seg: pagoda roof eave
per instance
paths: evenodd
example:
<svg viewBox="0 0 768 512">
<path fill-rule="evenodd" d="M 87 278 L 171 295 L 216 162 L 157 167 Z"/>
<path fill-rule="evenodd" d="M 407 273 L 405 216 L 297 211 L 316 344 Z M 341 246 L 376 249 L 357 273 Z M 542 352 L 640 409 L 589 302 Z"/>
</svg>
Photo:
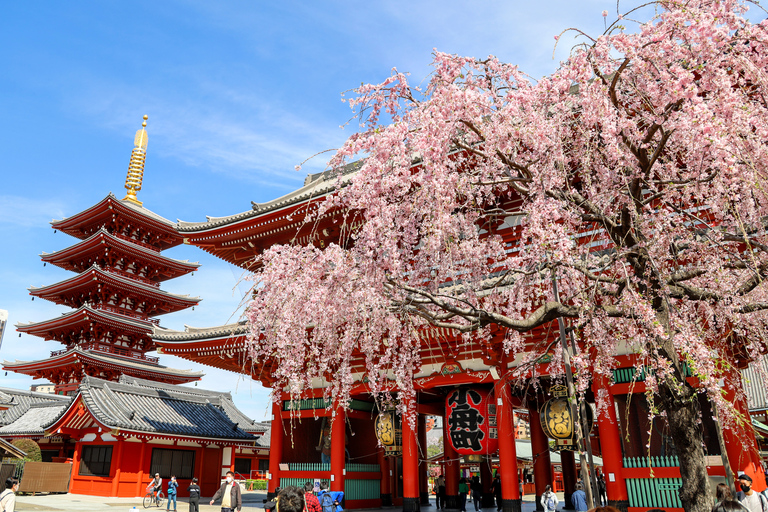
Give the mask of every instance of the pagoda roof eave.
<svg viewBox="0 0 768 512">
<path fill-rule="evenodd" d="M 160 276 L 159 280 L 165 280 L 194 271 L 201 266 L 198 262 L 192 262 L 170 258 L 156 251 L 148 249 L 123 238 L 115 236 L 102 228 L 91 236 L 73 245 L 52 253 L 40 253 L 41 260 L 68 270 L 72 267 L 66 264 L 72 259 L 84 256 L 101 249 L 102 245 L 133 255 L 140 261 L 148 261 L 176 271 L 174 276 Z"/>
<path fill-rule="evenodd" d="M 205 374 L 189 370 L 178 370 L 159 365 L 143 364 L 129 358 L 124 358 L 88 351 L 76 347 L 61 354 L 41 360 L 27 361 L 3 362 L 3 369 L 25 374 L 34 373 L 41 370 L 53 369 L 70 364 L 80 364 L 87 363 L 94 366 L 120 370 L 128 374 L 136 373 L 164 378 L 172 378 L 180 383 L 198 380 Z"/>
<path fill-rule="evenodd" d="M 54 284 L 42 287 L 32 287 L 28 289 L 31 295 L 58 303 L 64 303 L 54 300 L 64 292 L 92 286 L 97 283 L 115 287 L 125 291 L 132 291 L 140 295 L 145 295 L 168 305 L 175 305 L 167 311 L 154 313 L 161 314 L 179 310 L 199 304 L 201 298 L 173 294 L 154 287 L 113 274 L 105 271 L 98 266 L 94 265 L 80 274 Z"/>
<path fill-rule="evenodd" d="M 19 323 L 15 325 L 17 331 L 40 336 L 44 336 L 53 329 L 75 328 L 84 323 L 95 321 L 107 325 L 120 328 L 130 332 L 149 336 L 154 326 L 153 323 L 122 315 L 94 309 L 89 306 L 85 305 L 79 308 L 52 319 L 24 324 Z"/>
<path fill-rule="evenodd" d="M 96 204 L 78 213 L 63 219 L 51 221 L 51 227 L 81 239 L 88 238 L 78 229 L 96 218 L 112 209 L 138 221 L 144 222 L 173 239 L 173 243 L 164 244 L 164 249 L 183 243 L 183 238 L 178 232 L 174 223 L 151 211 L 130 201 L 119 200 L 111 191 L 105 198 Z"/>
<path fill-rule="evenodd" d="M 239 223 L 263 216 L 267 214 L 282 211 L 307 201 L 324 197 L 338 189 L 337 172 L 326 172 L 308 176 L 303 187 L 266 203 L 253 203 L 252 210 L 229 216 L 219 217 L 208 217 L 206 222 L 187 222 L 179 220 L 177 226 L 179 232 L 189 234 L 206 232 L 226 226 L 230 229 Z M 346 186 L 362 165 L 362 162 L 354 162 L 339 170 L 343 176 L 341 186 Z"/>
</svg>

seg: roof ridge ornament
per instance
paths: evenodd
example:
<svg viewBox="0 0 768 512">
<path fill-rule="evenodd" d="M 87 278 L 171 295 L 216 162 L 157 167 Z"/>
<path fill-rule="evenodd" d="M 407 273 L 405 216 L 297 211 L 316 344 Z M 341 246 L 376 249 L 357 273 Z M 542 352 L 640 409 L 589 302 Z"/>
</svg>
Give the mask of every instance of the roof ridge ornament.
<svg viewBox="0 0 768 512">
<path fill-rule="evenodd" d="M 143 203 L 137 199 L 136 192 L 142 189 L 142 184 L 148 139 L 146 128 L 148 116 L 144 115 L 141 129 L 136 132 L 134 143 L 125 184 L 125 188 L 129 191 L 123 199 L 132 202 L 142 207 Z"/>
</svg>

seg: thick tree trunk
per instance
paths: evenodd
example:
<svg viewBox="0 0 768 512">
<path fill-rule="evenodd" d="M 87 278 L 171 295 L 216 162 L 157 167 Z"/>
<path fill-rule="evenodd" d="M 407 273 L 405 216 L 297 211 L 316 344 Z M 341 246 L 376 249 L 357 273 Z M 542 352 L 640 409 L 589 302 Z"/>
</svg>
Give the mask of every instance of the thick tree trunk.
<svg viewBox="0 0 768 512">
<path fill-rule="evenodd" d="M 669 384 L 660 383 L 659 391 L 664 409 L 666 411 L 668 427 L 679 458 L 682 481 L 682 486 L 680 490 L 680 498 L 685 512 L 709 512 L 714 504 L 713 495 L 709 483 L 703 448 L 703 438 L 701 424 L 699 420 L 700 410 L 696 392 L 686 382 L 676 389 L 670 388 Z"/>
</svg>

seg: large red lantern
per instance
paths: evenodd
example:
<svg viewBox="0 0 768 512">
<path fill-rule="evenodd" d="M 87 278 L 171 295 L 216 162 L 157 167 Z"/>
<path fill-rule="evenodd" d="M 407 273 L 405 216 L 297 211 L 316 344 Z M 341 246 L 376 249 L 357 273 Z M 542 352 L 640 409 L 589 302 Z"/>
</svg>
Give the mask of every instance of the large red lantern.
<svg viewBox="0 0 768 512">
<path fill-rule="evenodd" d="M 475 388 L 459 388 L 450 392 L 446 399 L 446 426 L 450 443 L 456 452 L 462 455 L 468 455 L 479 454 L 484 455 L 494 453 L 498 447 L 498 435 L 496 419 L 496 407 L 493 393 L 487 390 Z"/>
</svg>

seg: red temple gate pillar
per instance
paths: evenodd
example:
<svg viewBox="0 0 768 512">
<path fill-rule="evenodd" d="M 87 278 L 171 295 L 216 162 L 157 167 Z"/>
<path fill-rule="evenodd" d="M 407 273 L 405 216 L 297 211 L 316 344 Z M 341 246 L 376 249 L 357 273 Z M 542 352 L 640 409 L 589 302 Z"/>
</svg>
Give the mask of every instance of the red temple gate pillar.
<svg viewBox="0 0 768 512">
<path fill-rule="evenodd" d="M 536 402 L 530 401 L 529 406 L 530 430 L 534 475 L 534 479 L 536 498 L 536 510 L 542 510 L 540 500 L 547 485 L 552 485 L 553 480 L 551 470 L 551 464 L 548 439 L 543 431 L 540 423 L 538 407 Z"/>
<path fill-rule="evenodd" d="M 753 489 L 759 493 L 766 488 L 766 479 L 754 433 L 744 391 L 742 386 L 740 373 L 736 370 L 731 370 L 724 379 L 725 399 L 733 404 L 736 413 L 742 416 L 744 423 L 737 425 L 727 426 L 723 423 L 723 436 L 730 466 L 734 477 L 743 472 L 749 475 L 753 481 Z"/>
<path fill-rule="evenodd" d="M 380 497 L 382 506 L 391 506 L 392 502 L 391 485 L 390 481 L 391 479 L 389 465 L 389 458 L 385 456 L 385 452 L 384 447 L 380 446 L 379 445 L 377 455 L 381 474 L 380 487 Z"/>
<path fill-rule="evenodd" d="M 408 415 L 417 415 L 413 401 L 409 401 L 406 405 L 407 414 L 403 415 L 402 426 L 402 454 L 403 500 L 403 508 L 404 512 L 418 512 L 420 508 L 419 475 L 419 450 L 417 437 L 418 417 L 416 416 L 409 418 Z"/>
<path fill-rule="evenodd" d="M 627 488 L 623 473 L 622 447 L 620 427 L 618 421 L 613 396 L 610 392 L 611 383 L 609 379 L 604 376 L 596 374 L 593 377 L 593 390 L 596 398 L 604 398 L 605 406 L 597 411 L 597 420 L 603 466 L 603 474 L 605 478 L 608 504 L 620 510 L 626 510 L 629 505 Z"/>
<path fill-rule="evenodd" d="M 282 401 L 272 404 L 272 420 L 270 432 L 269 476 L 268 487 L 268 499 L 272 499 L 275 495 L 275 490 L 280 484 L 280 465 L 283 454 L 283 448 L 284 434 L 282 416 Z"/>
<path fill-rule="evenodd" d="M 575 455 L 574 451 L 564 450 L 560 451 L 561 462 L 564 493 L 564 508 L 568 509 L 572 509 L 571 497 L 575 489 L 575 485 L 578 477 L 576 468 Z"/>
<path fill-rule="evenodd" d="M 502 512 L 521 512 L 521 498 L 519 490 L 515 427 L 513 419 L 513 407 L 510 389 L 503 377 L 495 385 L 499 455 L 499 474 L 502 492 Z"/>
<path fill-rule="evenodd" d="M 443 469 L 446 483 L 445 498 L 446 508 L 451 509 L 455 509 L 459 508 L 458 490 L 460 475 L 460 462 L 458 453 L 454 450 L 449 438 L 447 423 L 447 416 L 443 415 L 443 442 L 444 452 Z"/>
<path fill-rule="evenodd" d="M 345 491 L 345 436 L 346 432 L 345 419 L 345 414 L 343 409 L 339 404 L 335 404 L 334 417 L 331 418 L 331 476 L 330 491 Z"/>
<path fill-rule="evenodd" d="M 427 454 L 426 415 L 418 414 L 417 429 L 417 434 L 419 454 L 419 482 L 420 504 L 430 506 L 429 498 L 428 477 L 428 461 L 426 460 Z"/>
</svg>

